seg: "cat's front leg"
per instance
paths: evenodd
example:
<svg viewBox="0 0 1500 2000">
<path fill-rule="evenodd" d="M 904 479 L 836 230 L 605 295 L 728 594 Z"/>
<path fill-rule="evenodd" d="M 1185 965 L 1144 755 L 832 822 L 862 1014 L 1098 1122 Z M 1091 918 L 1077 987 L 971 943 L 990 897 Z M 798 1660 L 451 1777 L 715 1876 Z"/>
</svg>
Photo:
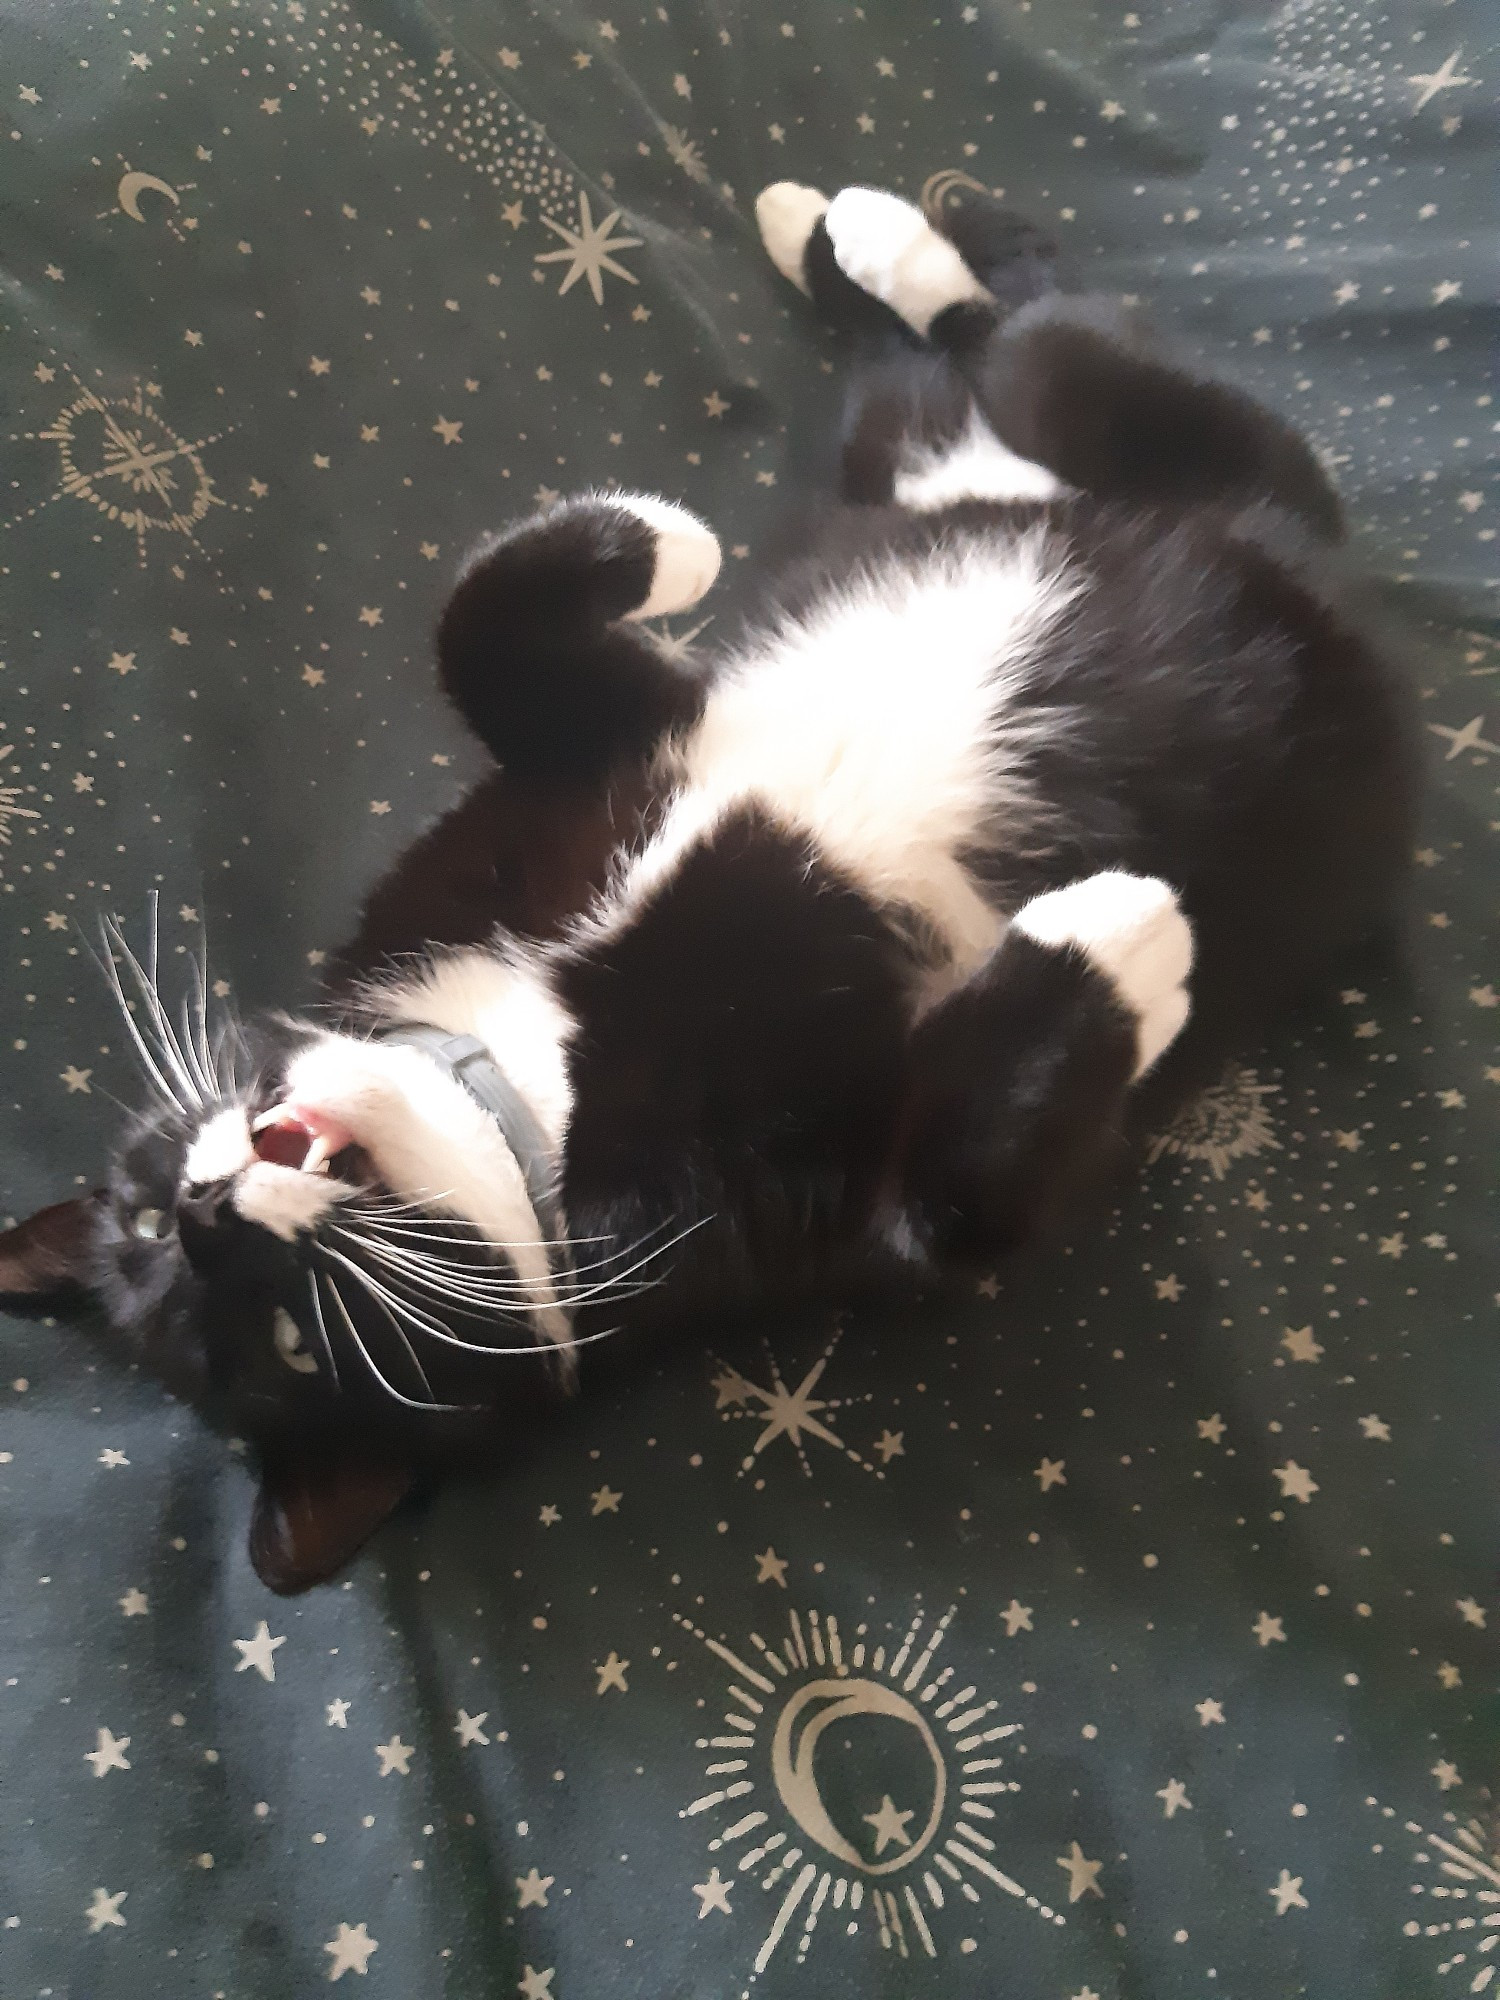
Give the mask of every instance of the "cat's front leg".
<svg viewBox="0 0 1500 2000">
<path fill-rule="evenodd" d="M 907 1147 L 903 1163 L 904 1233 L 937 1255 L 988 1257 L 1024 1241 L 1062 1219 L 1072 1198 L 1125 1156 L 1125 1106 L 1131 1086 L 1160 1057 L 1188 1021 L 1192 933 L 1169 886 L 1154 879 L 1109 870 L 1037 897 L 1020 909 L 989 961 L 920 1021 L 912 1038 Z"/>
<path fill-rule="evenodd" d="M 719 569 L 720 548 L 714 533 L 685 508 L 653 496 L 598 492 L 570 499 L 483 542 L 468 561 L 439 624 L 438 655 L 442 686 L 469 725 L 510 773 L 568 783 L 601 779 L 624 760 L 646 756 L 665 733 L 691 722 L 702 702 L 702 680 L 668 655 L 640 621 L 689 609 L 708 591 Z"/>
</svg>

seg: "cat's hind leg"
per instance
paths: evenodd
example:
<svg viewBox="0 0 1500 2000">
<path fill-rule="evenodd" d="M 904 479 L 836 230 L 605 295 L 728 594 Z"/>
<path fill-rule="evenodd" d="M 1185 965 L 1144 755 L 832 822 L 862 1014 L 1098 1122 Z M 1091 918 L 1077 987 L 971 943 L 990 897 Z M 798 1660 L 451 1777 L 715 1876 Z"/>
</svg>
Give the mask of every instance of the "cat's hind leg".
<svg viewBox="0 0 1500 2000">
<path fill-rule="evenodd" d="M 468 560 L 440 621 L 437 649 L 441 685 L 466 721 L 500 763 L 513 775 L 573 781 L 599 779 L 624 760 L 645 757 L 664 734 L 691 721 L 702 704 L 702 680 L 670 657 L 639 621 L 688 609 L 706 593 L 718 572 L 721 548 L 712 532 L 686 509 L 654 496 L 597 492 L 564 502 L 481 543 Z"/>
<path fill-rule="evenodd" d="M 910 1051 L 909 1139 L 903 1162 L 901 1235 L 940 1257 L 991 1257 L 1032 1237 L 1064 1219 L 1071 1200 L 1127 1156 L 1126 1114 L 1132 1086 L 1164 1053 L 1188 1020 L 1193 938 L 1170 887 L 1155 879 L 1108 871 L 1037 897 L 1022 907 L 988 961 L 917 1023 Z"/>
</svg>

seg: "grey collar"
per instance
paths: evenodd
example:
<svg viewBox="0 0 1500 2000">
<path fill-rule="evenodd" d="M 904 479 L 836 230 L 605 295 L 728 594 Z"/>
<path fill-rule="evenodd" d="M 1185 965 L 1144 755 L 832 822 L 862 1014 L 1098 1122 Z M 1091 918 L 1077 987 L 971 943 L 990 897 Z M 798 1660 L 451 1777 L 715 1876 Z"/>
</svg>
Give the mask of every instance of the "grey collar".
<svg viewBox="0 0 1500 2000">
<path fill-rule="evenodd" d="M 451 1033 L 433 1024 L 399 1022 L 376 1029 L 374 1039 L 419 1049 L 447 1071 L 495 1122 L 521 1170 L 529 1199 L 544 1237 L 560 1250 L 566 1238 L 564 1219 L 555 1184 L 555 1167 L 542 1126 L 522 1095 L 494 1059 L 488 1047 L 473 1035 Z"/>
</svg>

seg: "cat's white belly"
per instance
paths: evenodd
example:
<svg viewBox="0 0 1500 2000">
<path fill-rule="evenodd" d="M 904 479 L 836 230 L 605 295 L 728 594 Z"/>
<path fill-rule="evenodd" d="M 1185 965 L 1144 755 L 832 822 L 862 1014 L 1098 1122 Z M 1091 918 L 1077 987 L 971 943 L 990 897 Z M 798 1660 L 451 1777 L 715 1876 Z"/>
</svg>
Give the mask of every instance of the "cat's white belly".
<svg viewBox="0 0 1500 2000">
<path fill-rule="evenodd" d="M 772 628 L 725 669 L 694 731 L 672 752 L 667 774 L 678 790 L 657 834 L 621 877 L 595 922 L 606 931 L 617 929 L 670 878 L 686 854 L 734 810 L 751 804 L 811 841 L 824 858 L 878 903 L 913 909 L 945 946 L 960 977 L 994 948 L 1004 919 L 980 894 L 962 856 L 989 847 L 1026 812 L 1025 740 L 1005 693 L 1022 682 L 1041 644 L 1079 587 L 1054 539 L 1038 526 L 1008 540 L 957 538 L 921 561 L 845 583 L 800 620 Z"/>
</svg>

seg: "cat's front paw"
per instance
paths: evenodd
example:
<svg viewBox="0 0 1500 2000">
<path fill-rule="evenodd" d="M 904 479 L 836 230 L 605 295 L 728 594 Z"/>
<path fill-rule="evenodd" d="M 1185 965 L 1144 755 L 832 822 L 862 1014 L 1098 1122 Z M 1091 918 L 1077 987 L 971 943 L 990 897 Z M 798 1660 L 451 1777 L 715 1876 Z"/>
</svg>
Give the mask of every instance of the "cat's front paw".
<svg viewBox="0 0 1500 2000">
<path fill-rule="evenodd" d="M 649 592 L 644 602 L 626 615 L 631 621 L 670 615 L 689 609 L 705 595 L 717 577 L 722 558 L 721 545 L 712 530 L 687 508 L 653 495 L 608 493 L 597 497 L 637 520 L 652 536 L 654 564 Z"/>
<path fill-rule="evenodd" d="M 1137 1024 L 1137 1077 L 1152 1065 L 1179 1034 L 1190 1014 L 1187 984 L 1193 961 L 1193 933 L 1172 889 L 1159 879 L 1106 870 L 1031 900 L 1017 913 L 1013 926 L 1040 944 L 1077 950 L 1095 971 L 1106 978 Z"/>
<path fill-rule="evenodd" d="M 809 288 L 805 274 L 805 253 L 815 227 L 829 207 L 829 199 L 818 190 L 788 180 L 768 185 L 756 199 L 755 211 L 758 228 L 765 251 L 781 274 L 807 293 Z"/>
</svg>

